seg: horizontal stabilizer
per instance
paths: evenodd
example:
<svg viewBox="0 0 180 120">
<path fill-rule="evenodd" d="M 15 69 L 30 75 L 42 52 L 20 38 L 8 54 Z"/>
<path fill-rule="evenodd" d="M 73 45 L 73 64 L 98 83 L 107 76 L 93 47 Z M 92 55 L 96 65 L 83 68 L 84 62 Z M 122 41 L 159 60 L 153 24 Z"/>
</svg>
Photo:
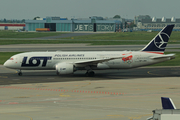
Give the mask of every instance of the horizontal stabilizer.
<svg viewBox="0 0 180 120">
<path fill-rule="evenodd" d="M 162 107 L 164 109 L 176 109 L 176 108 L 172 100 L 170 99 L 172 98 L 161 97 Z"/>
<path fill-rule="evenodd" d="M 158 56 L 152 57 L 149 58 L 153 59 L 161 59 L 165 58 L 174 59 L 175 58 L 175 54 L 169 54 L 165 55 Z"/>
</svg>

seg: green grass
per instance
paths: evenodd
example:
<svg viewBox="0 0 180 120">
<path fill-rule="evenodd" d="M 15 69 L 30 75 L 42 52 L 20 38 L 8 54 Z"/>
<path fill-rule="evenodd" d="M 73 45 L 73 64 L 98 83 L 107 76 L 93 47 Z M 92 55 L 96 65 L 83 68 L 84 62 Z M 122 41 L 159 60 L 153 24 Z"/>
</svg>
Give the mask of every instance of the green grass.
<svg viewBox="0 0 180 120">
<path fill-rule="evenodd" d="M 12 56 L 21 52 L 0 52 L 0 64 L 2 64 Z"/>
<path fill-rule="evenodd" d="M 123 32 L 119 33 L 109 33 L 95 34 L 83 36 L 79 36 L 73 37 L 73 40 L 74 39 L 79 40 L 150 40 L 156 36 L 158 32 L 145 32 L 139 31 L 137 32 L 127 32 L 121 33 Z M 171 42 L 172 40 L 174 41 L 178 41 L 176 40 L 180 41 L 180 32 L 174 31 L 173 31 L 170 38 Z M 71 38 L 69 37 L 65 38 L 68 39 L 72 39 L 72 38 Z"/>
<path fill-rule="evenodd" d="M 100 33 L 88 35 L 82 36 L 70 37 L 64 38 L 67 39 L 84 40 L 150 40 L 159 32 L 149 32 L 137 31 L 139 32 L 135 32 L 113 33 Z M 0 38 L 36 38 L 40 37 L 55 36 L 63 34 L 65 34 L 65 32 L 61 33 L 55 32 L 20 32 L 10 31 L 6 31 L 2 30 L 4 31 L 0 31 Z M 171 36 L 170 40 L 180 40 L 180 32 L 178 31 L 173 31 Z"/>
<path fill-rule="evenodd" d="M 175 53 L 176 54 L 176 58 L 172 60 L 160 63 L 153 65 L 150 66 L 180 66 L 180 52 L 165 52 L 165 54 Z M 2 64 L 8 59 L 12 56 L 16 54 L 21 53 L 22 52 L 0 52 L 0 64 Z"/>
<path fill-rule="evenodd" d="M 101 41 L 95 40 L 96 41 L 91 40 L 93 41 L 89 40 L 0 40 L 0 45 L 18 44 L 66 44 L 70 43 L 68 44 L 72 43 L 76 44 L 83 43 L 94 45 L 135 45 L 142 44 L 146 44 L 150 41 L 104 41 L 106 40 Z"/>
<path fill-rule="evenodd" d="M 48 32 L 20 32 L 10 31 L 6 31 L 2 30 L 4 31 L 0 31 L 0 38 L 33 38 L 44 37 L 51 36 L 55 36 L 60 35 L 65 33 Z"/>
<path fill-rule="evenodd" d="M 0 45 L 18 44 L 72 44 L 70 43 L 78 44 L 83 43 L 93 45 L 144 45 L 148 44 L 150 40 L 148 41 L 149 40 L 144 41 L 138 40 L 139 41 L 135 40 L 128 41 L 130 40 L 125 41 L 117 40 L 118 41 L 108 40 L 7 40 L 9 39 L 5 40 L 0 39 Z M 180 41 L 171 41 L 167 44 L 180 44 Z"/>
<path fill-rule="evenodd" d="M 53 40 L 39 40 L 25 39 L 28 38 L 36 38 L 48 36 L 55 36 L 60 35 L 65 33 L 46 32 L 22 32 L 4 31 L 0 31 L 0 45 L 17 44 L 59 44 L 78 43 L 85 43 L 93 45 L 140 45 L 138 44 L 144 45 L 148 43 L 158 32 L 134 32 L 116 33 L 110 33 L 94 34 L 82 36 L 70 37 L 64 38 L 60 40 L 61 39 Z M 180 32 L 177 32 L 173 31 L 171 37 L 169 41 L 169 44 L 180 44 Z M 16 38 L 14 39 L 9 39 L 7 38 Z M 18 38 L 21 38 L 19 41 Z M 126 41 L 121 41 L 121 40 L 125 40 Z M 5 38 L 7 39 L 2 39 Z"/>
</svg>

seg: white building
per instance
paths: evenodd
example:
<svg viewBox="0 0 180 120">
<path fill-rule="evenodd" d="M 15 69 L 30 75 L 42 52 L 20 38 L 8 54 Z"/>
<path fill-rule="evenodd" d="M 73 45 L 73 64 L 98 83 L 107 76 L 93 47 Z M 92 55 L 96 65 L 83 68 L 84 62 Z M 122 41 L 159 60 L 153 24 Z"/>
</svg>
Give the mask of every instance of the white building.
<svg viewBox="0 0 180 120">
<path fill-rule="evenodd" d="M 166 17 L 160 18 L 152 17 L 154 18 L 148 19 L 143 19 L 139 22 L 137 22 L 137 27 L 139 30 L 146 31 L 148 30 L 159 31 L 164 27 L 167 25 L 174 24 L 175 24 L 175 26 L 173 30 L 176 31 L 180 31 L 180 18 L 176 19 L 175 17 L 169 18 L 164 18 Z"/>
</svg>

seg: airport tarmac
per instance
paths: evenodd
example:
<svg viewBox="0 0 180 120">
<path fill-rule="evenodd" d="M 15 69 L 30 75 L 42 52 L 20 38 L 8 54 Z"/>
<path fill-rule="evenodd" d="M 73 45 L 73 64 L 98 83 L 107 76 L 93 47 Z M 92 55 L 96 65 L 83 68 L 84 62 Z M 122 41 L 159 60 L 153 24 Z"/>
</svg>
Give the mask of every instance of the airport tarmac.
<svg viewBox="0 0 180 120">
<path fill-rule="evenodd" d="M 152 110 L 157 109 L 161 109 L 160 97 L 171 97 L 173 100 L 177 108 L 180 108 L 180 67 L 147 67 L 125 70 L 114 70 L 96 71 L 96 77 L 87 77 L 84 75 L 85 71 L 81 71 L 77 72 L 73 75 L 65 76 L 57 76 L 55 71 L 22 71 L 24 76 L 18 76 L 15 70 L 7 69 L 0 65 L 0 88 L 1 92 L 0 103 L 0 115 L 1 119 L 10 120 L 80 120 L 144 120 L 152 115 Z"/>
<path fill-rule="evenodd" d="M 74 73 L 74 75 L 61 76 L 57 76 L 55 71 L 22 71 L 24 76 L 18 76 L 15 70 L 4 68 L 1 64 L 0 69 L 0 88 L 1 92 L 0 103 L 0 118 L 7 120 L 80 120 L 128 120 L 144 120 L 152 115 L 152 110 L 156 109 L 161 109 L 160 97 L 171 97 L 173 100 L 177 108 L 180 108 L 180 67 L 148 67 L 125 70 L 114 70 L 96 71 L 96 77 L 85 77 L 85 71 L 79 71 Z M 48 45 L 44 44 L 42 45 L 35 44 L 31 45 L 0 45 L 0 52 L 11 52 L 34 51 L 54 51 L 59 50 L 68 51 L 72 51 L 76 50 L 80 51 L 93 50 L 108 51 L 127 50 L 137 50 L 141 49 L 145 46 L 143 45 L 102 46 L 91 46 L 87 44 L 52 44 Z M 170 43 L 169 48 L 179 48 L 179 45 L 171 45 Z M 174 49 L 166 49 L 166 51 L 174 51 Z"/>
</svg>

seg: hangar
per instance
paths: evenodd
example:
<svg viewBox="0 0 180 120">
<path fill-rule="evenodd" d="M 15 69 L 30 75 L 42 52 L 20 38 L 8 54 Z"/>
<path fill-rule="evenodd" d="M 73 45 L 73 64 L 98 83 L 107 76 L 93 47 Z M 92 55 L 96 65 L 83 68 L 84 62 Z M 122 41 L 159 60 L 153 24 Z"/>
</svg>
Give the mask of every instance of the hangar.
<svg viewBox="0 0 180 120">
<path fill-rule="evenodd" d="M 62 32 L 114 32 L 120 29 L 122 25 L 122 20 L 120 19 L 105 19 L 102 17 L 93 16 L 85 19 L 74 19 L 68 20 L 67 18 L 53 17 L 49 17 L 33 20 L 27 20 L 25 21 L 26 27 L 26 31 L 30 31 L 34 32 L 38 29 L 39 31 L 39 28 L 47 28 L 49 28 L 45 30 L 51 31 Z"/>
<path fill-rule="evenodd" d="M 24 30 L 25 30 L 25 24 L 23 23 L 0 23 L 0 30 L 21 30 L 19 29 Z"/>
</svg>

